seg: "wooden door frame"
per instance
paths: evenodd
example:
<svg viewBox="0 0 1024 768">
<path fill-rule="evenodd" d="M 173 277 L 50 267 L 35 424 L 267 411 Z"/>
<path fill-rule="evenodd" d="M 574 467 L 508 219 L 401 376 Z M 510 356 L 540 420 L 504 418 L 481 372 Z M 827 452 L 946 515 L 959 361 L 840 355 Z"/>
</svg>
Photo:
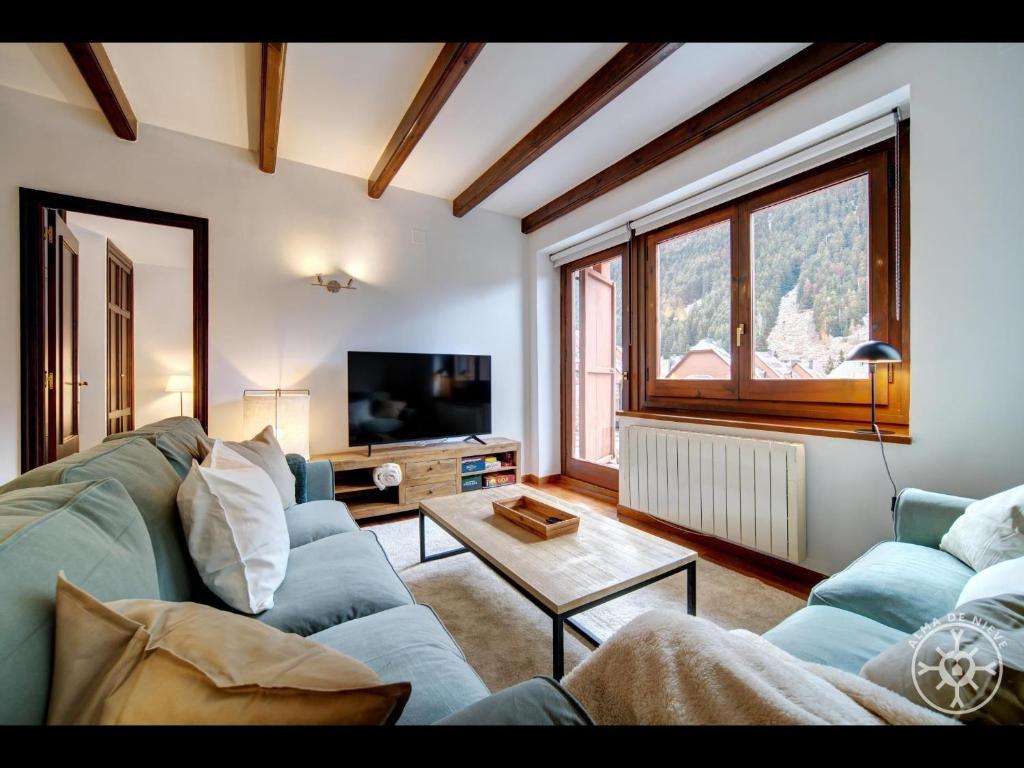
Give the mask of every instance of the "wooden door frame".
<svg viewBox="0 0 1024 768">
<path fill-rule="evenodd" d="M 105 342 L 106 350 L 106 368 L 105 372 L 106 390 L 105 406 L 106 410 L 105 422 L 107 435 L 112 434 L 110 430 L 111 421 L 110 412 L 111 393 L 110 386 L 111 352 L 109 328 L 111 298 L 110 293 L 110 263 L 114 262 L 129 274 L 130 295 L 129 323 L 130 327 L 130 342 L 128 350 L 128 359 L 130 402 L 130 430 L 135 428 L 135 363 L 134 346 L 135 337 L 134 262 L 108 237 L 106 241 L 107 264 L 106 281 L 105 310 L 108 323 Z"/>
<path fill-rule="evenodd" d="M 624 243 L 560 266 L 560 358 L 561 472 L 565 476 L 611 490 L 618 490 L 618 472 L 587 462 L 572 457 L 572 436 L 574 425 L 572 402 L 572 323 L 571 276 L 573 272 L 617 256 L 621 257 L 623 343 L 623 363 L 628 384 L 629 358 L 627 351 L 627 318 L 630 314 L 629 299 L 630 280 L 628 276 L 630 260 L 628 244 Z M 623 386 L 623 391 L 628 399 L 628 387 Z M 623 407 L 627 409 L 629 404 L 625 403 Z"/>
<path fill-rule="evenodd" d="M 44 232 L 40 224 L 39 211 L 47 208 L 188 229 L 192 232 L 193 252 L 193 347 L 194 415 L 206 430 L 208 424 L 209 298 L 208 278 L 209 250 L 209 220 L 199 217 L 21 187 L 19 193 L 21 261 L 21 370 L 21 405 L 20 466 L 23 473 L 45 462 L 44 428 L 45 406 L 41 384 L 45 368 L 44 354 L 46 333 L 43 273 L 41 260 Z"/>
</svg>

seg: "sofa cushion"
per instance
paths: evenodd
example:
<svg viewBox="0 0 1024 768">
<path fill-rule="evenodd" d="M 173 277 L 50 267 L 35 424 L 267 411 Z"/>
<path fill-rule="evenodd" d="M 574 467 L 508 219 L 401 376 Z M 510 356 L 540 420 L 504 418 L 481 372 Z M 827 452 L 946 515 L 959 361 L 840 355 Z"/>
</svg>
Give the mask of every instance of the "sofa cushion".
<svg viewBox="0 0 1024 768">
<path fill-rule="evenodd" d="M 361 661 L 374 670 L 385 683 L 407 681 L 412 683 L 412 693 L 398 724 L 428 724 L 433 723 L 487 696 L 489 690 L 466 660 L 460 648 L 430 607 L 422 605 L 407 605 L 344 623 L 317 633 L 310 638 Z"/>
<path fill-rule="evenodd" d="M 52 463 L 33 469 L 0 488 L 0 493 L 15 489 L 110 478 L 120 481 L 138 508 L 147 527 L 153 548 L 162 599 L 176 601 L 190 600 L 200 580 L 189 556 L 175 498 L 181 481 L 158 450 L 145 440 L 128 438 L 106 442 Z"/>
<path fill-rule="evenodd" d="M 284 509 L 296 505 L 296 478 L 275 436 L 273 427 L 268 425 L 251 439 L 244 441 L 224 441 L 224 445 L 266 472 L 273 482 L 279 493 Z M 209 451 L 213 446 L 213 440 L 206 442 L 200 441 L 200 451 Z"/>
<path fill-rule="evenodd" d="M 359 529 L 344 503 L 330 500 L 322 500 L 298 504 L 285 510 L 285 515 L 292 549 L 335 534 L 353 532 Z"/>
<path fill-rule="evenodd" d="M 1024 484 L 971 503 L 962 515 L 955 520 L 940 541 L 940 549 L 950 553 L 977 571 L 982 571 L 1001 562 L 1019 557 L 1024 557 Z"/>
<path fill-rule="evenodd" d="M 593 725 L 593 721 L 581 704 L 558 683 L 554 679 L 546 677 L 535 677 L 480 700 L 459 711 L 440 720 L 437 725 Z"/>
<path fill-rule="evenodd" d="M 964 722 L 994 725 L 1019 725 L 1024 723 L 1024 593 L 1008 593 L 993 597 L 983 598 L 958 606 L 952 624 L 948 616 L 931 627 L 892 645 L 865 664 L 861 672 L 865 678 L 896 692 L 922 706 L 936 708 Z M 962 665 L 959 682 L 952 678 L 958 672 L 949 668 Z"/>
<path fill-rule="evenodd" d="M 975 572 L 951 555 L 934 548 L 898 542 L 881 542 L 845 569 L 814 587 L 808 601 L 810 605 L 827 605 L 856 613 L 905 632 L 914 632 L 926 622 L 952 609 L 966 583 Z"/>
<path fill-rule="evenodd" d="M 143 518 L 123 486 L 113 478 L 89 482 L 70 483 L 18 490 L 0 495 L 0 723 L 42 724 L 46 718 L 53 650 L 53 631 L 57 577 L 59 570 L 102 600 L 129 598 L 160 598 L 152 545 Z"/>
<path fill-rule="evenodd" d="M 181 480 L 185 479 L 193 460 L 202 461 L 202 448 L 209 440 L 201 424 L 195 418 L 179 416 L 165 419 L 143 426 L 129 432 L 108 436 L 105 441 L 130 437 L 140 437 L 152 443 L 165 457 Z"/>
<path fill-rule="evenodd" d="M 395 572 L 373 533 L 369 531 L 357 531 L 323 538 L 291 550 L 285 579 L 275 594 L 275 606 L 255 618 L 281 630 L 306 636 L 335 625 L 395 607 L 415 603 L 412 595 Z"/>
<path fill-rule="evenodd" d="M 856 674 L 867 661 L 898 640 L 906 637 L 907 633 L 855 613 L 823 605 L 813 605 L 802 608 L 762 636 L 774 645 L 800 659 L 841 669 Z"/>
<path fill-rule="evenodd" d="M 411 690 L 408 683 L 384 684 L 366 665 L 323 645 L 236 615 L 198 604 L 135 599 L 102 602 L 62 577 L 57 584 L 54 669 L 47 723 L 52 724 L 192 724 L 215 725 L 283 724 L 300 725 L 335 724 L 384 725 L 396 722 Z"/>
</svg>

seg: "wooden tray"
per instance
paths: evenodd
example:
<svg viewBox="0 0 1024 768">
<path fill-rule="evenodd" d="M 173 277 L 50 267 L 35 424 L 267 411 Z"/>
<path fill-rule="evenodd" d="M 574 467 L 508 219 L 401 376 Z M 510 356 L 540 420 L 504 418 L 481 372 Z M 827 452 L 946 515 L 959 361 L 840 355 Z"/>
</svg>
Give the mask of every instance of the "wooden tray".
<svg viewBox="0 0 1024 768">
<path fill-rule="evenodd" d="M 530 496 L 518 496 L 492 502 L 494 513 L 545 539 L 577 531 L 579 525 L 579 517 L 561 508 L 553 506 Z M 557 518 L 557 522 L 546 522 L 551 518 Z"/>
</svg>

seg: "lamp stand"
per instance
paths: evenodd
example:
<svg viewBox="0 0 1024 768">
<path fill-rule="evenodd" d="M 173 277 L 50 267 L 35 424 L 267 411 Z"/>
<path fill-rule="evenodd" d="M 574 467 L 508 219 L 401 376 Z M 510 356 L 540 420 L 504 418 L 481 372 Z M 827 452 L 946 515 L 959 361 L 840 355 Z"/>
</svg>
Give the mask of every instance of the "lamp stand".
<svg viewBox="0 0 1024 768">
<path fill-rule="evenodd" d="M 179 415 L 183 417 L 183 392 L 179 392 Z"/>
<path fill-rule="evenodd" d="M 875 383 L 876 363 L 869 363 L 869 378 L 871 390 L 871 415 L 870 417 L 871 429 L 857 429 L 854 431 L 858 434 L 885 435 L 895 434 L 890 430 L 877 429 L 876 414 Z"/>
</svg>

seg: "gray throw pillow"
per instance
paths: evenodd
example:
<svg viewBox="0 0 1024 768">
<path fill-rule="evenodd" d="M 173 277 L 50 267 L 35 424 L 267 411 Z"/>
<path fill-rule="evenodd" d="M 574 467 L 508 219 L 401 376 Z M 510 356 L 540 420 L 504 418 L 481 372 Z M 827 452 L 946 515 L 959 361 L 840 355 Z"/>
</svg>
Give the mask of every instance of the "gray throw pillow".
<svg viewBox="0 0 1024 768">
<path fill-rule="evenodd" d="M 866 663 L 860 672 L 863 677 L 898 693 L 920 705 L 941 711 L 963 722 L 990 724 L 1024 724 L 1024 594 L 1013 593 L 971 601 L 957 607 L 953 613 L 938 618 L 915 633 L 897 642 Z"/>
<path fill-rule="evenodd" d="M 296 504 L 296 479 L 289 467 L 285 455 L 274 434 L 273 427 L 269 425 L 250 440 L 237 442 L 224 441 L 225 445 L 266 472 L 273 481 L 279 493 L 283 507 L 287 509 Z M 205 449 L 203 459 L 212 447 L 212 440 L 203 444 Z"/>
</svg>

